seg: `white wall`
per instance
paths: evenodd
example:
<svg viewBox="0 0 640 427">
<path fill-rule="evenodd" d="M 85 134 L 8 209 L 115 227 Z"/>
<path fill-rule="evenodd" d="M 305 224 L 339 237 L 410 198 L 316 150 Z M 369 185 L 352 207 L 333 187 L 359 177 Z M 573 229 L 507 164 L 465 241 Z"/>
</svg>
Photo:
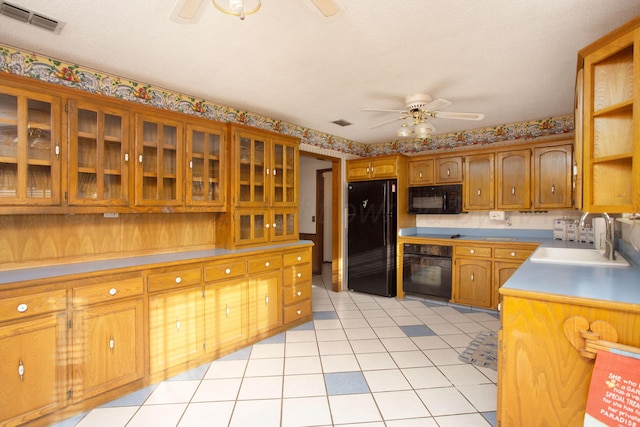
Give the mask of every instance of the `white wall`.
<svg viewBox="0 0 640 427">
<path fill-rule="evenodd" d="M 316 215 L 316 171 L 320 169 L 330 169 L 332 166 L 331 162 L 315 159 L 317 158 L 308 157 L 301 153 L 300 158 L 300 174 L 299 205 L 299 233 L 316 234 L 316 223 L 312 220 Z M 331 184 L 329 184 L 329 194 L 331 194 Z M 329 216 L 329 223 L 332 216 Z M 325 186 L 325 195 L 327 190 Z"/>
<path fill-rule="evenodd" d="M 507 220 L 503 221 L 490 221 L 488 212 L 473 212 L 465 214 L 453 215 L 417 215 L 416 222 L 416 227 L 471 228 L 494 229 L 522 229 L 553 230 L 553 220 L 557 218 L 579 218 L 581 213 L 576 210 L 560 210 L 543 213 L 530 213 L 508 212 L 505 213 Z"/>
</svg>

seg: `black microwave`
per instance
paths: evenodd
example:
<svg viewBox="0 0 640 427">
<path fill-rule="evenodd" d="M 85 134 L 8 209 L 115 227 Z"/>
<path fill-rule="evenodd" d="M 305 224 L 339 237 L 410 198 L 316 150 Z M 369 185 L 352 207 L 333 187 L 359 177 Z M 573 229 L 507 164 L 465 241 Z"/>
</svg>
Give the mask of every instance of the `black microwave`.
<svg viewBox="0 0 640 427">
<path fill-rule="evenodd" d="M 449 185 L 439 185 L 429 186 L 409 187 L 408 192 L 408 212 L 414 214 L 457 214 L 462 212 L 462 184 L 451 184 Z"/>
</svg>

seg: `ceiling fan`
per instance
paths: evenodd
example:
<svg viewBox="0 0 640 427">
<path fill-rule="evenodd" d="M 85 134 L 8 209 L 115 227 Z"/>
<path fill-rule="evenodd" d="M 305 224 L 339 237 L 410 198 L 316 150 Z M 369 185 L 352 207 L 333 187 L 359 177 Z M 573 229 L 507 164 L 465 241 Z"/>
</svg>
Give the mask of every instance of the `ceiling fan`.
<svg viewBox="0 0 640 427">
<path fill-rule="evenodd" d="M 193 24 L 197 22 L 204 12 L 208 1 L 202 0 L 177 0 L 176 5 L 170 17 L 173 21 L 183 24 Z M 257 12 L 261 6 L 261 0 L 211 0 L 213 4 L 218 10 L 232 15 L 239 16 L 242 21 L 246 16 Z M 344 8 L 339 0 L 307 0 L 307 2 L 319 12 L 323 16 L 328 18 L 336 15 Z"/>
<path fill-rule="evenodd" d="M 380 127 L 398 121 L 403 121 L 397 132 L 398 137 L 411 137 L 413 134 L 416 137 L 425 138 L 435 131 L 435 127 L 426 118 L 438 118 L 472 120 L 482 120 L 485 114 L 479 113 L 444 112 L 438 111 L 452 103 L 443 99 L 437 99 L 433 100 L 431 96 L 427 94 L 416 94 L 405 97 L 405 110 L 387 109 L 365 109 L 361 111 L 374 112 L 388 112 L 401 113 L 398 117 L 371 126 L 370 129 Z"/>
</svg>

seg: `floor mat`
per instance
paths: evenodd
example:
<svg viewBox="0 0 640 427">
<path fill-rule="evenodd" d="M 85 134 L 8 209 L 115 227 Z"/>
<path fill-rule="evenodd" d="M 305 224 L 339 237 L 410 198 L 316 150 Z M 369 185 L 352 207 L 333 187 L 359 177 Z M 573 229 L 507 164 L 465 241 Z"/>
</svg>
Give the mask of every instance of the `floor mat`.
<svg viewBox="0 0 640 427">
<path fill-rule="evenodd" d="M 482 367 L 486 367 L 497 371 L 497 359 L 498 355 L 497 334 L 493 332 L 482 332 L 476 336 L 476 337 L 459 357 L 460 360 L 466 363 L 470 363 Z"/>
</svg>

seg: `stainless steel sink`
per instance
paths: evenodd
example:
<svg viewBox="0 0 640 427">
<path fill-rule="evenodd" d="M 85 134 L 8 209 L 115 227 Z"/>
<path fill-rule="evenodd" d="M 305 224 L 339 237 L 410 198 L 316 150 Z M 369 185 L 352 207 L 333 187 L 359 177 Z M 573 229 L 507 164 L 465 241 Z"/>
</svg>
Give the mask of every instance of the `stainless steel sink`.
<svg viewBox="0 0 640 427">
<path fill-rule="evenodd" d="M 616 252 L 616 260 L 610 260 L 605 257 L 601 251 L 594 249 L 560 248 L 556 248 L 540 247 L 530 256 L 530 261 L 544 263 L 574 265 L 605 266 L 622 267 L 628 267 L 629 263 L 623 256 Z"/>
</svg>

